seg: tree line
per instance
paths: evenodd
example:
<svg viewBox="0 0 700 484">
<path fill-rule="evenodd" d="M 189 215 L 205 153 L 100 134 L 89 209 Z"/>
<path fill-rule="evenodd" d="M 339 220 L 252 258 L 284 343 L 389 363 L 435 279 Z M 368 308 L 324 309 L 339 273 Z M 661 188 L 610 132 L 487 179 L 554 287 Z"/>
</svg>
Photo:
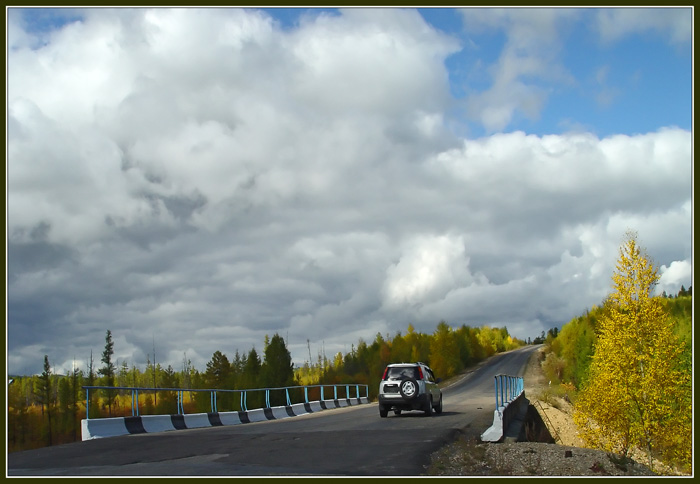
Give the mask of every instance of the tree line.
<svg viewBox="0 0 700 484">
<path fill-rule="evenodd" d="M 692 288 L 682 288 L 676 296 L 652 296 L 659 277 L 656 267 L 637 241 L 636 234 L 630 231 L 620 249 L 620 257 L 611 281 L 613 290 L 600 306 L 596 306 L 563 326 L 560 331 L 550 330 L 546 336 L 543 369 L 553 385 L 561 384 L 574 390 L 568 396 L 574 402 L 575 419 L 581 430 L 580 435 L 589 446 L 606 450 L 627 457 L 633 449 L 640 449 L 646 454 L 650 468 L 657 460 L 687 471 L 692 465 Z"/>
<path fill-rule="evenodd" d="M 114 346 L 111 331 L 106 332 L 104 349 L 98 366 L 91 353 L 85 370 L 75 367 L 63 375 L 52 373 L 48 355 L 44 355 L 44 371 L 40 375 L 15 377 L 8 387 L 8 452 L 76 441 L 81 439 L 80 421 L 85 418 L 88 408 L 90 418 L 131 415 L 131 392 L 127 390 L 93 390 L 89 392 L 89 402 L 83 386 L 131 387 L 169 389 L 211 389 L 234 390 L 312 385 L 367 384 L 370 400 L 375 399 L 383 368 L 391 362 L 423 361 L 431 367 L 437 376 L 445 379 L 455 375 L 465 368 L 496 353 L 511 350 L 526 343 L 509 335 L 507 328 L 477 327 L 462 326 L 455 329 L 442 320 L 431 335 L 419 332 L 409 323 L 406 333 L 398 332 L 392 336 L 378 333 L 371 343 L 361 339 L 345 354 L 339 352 L 330 358 L 321 352 L 313 362 L 309 342 L 309 360 L 299 367 L 294 366 L 285 341 L 279 334 L 265 337 L 261 355 L 254 346 L 247 354 L 235 350 L 230 358 L 220 350 L 215 351 L 203 371 L 198 371 L 183 353 L 182 367 L 176 370 L 170 365 L 164 368 L 148 355 L 145 369 L 114 360 Z M 141 414 L 178 414 L 176 391 L 159 390 L 151 392 L 140 392 L 139 409 Z M 184 412 L 191 413 L 212 411 L 210 392 L 185 392 Z M 233 411 L 242 409 L 240 394 L 221 392 L 217 394 L 217 411 Z M 248 409 L 264 407 L 266 403 L 263 392 L 247 392 L 245 403 Z M 286 397 L 282 392 L 270 393 L 270 404 L 274 406 L 286 404 Z M 320 399 L 320 389 L 310 390 L 309 399 Z M 303 398 L 300 390 L 296 399 Z"/>
</svg>

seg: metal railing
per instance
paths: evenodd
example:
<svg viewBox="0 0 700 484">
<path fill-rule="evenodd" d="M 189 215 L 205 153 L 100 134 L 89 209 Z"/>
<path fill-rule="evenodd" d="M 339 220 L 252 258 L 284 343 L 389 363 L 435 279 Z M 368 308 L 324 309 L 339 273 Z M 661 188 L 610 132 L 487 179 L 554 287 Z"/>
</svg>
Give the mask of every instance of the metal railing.
<svg viewBox="0 0 700 484">
<path fill-rule="evenodd" d="M 284 391 L 287 406 L 293 405 L 289 390 L 304 389 L 304 399 L 294 403 L 310 403 L 309 396 L 309 389 L 320 388 L 320 400 L 325 400 L 325 390 L 333 388 L 333 400 L 337 400 L 340 387 L 342 398 L 368 398 L 368 384 L 334 384 L 332 385 L 315 385 L 252 389 L 231 390 L 223 389 L 192 389 L 170 388 L 134 387 L 88 386 L 81 387 L 86 390 L 86 419 L 89 419 L 90 395 L 90 390 L 127 390 L 131 392 L 131 404 L 132 416 L 139 416 L 139 393 L 158 392 L 175 392 L 177 396 L 177 413 L 184 415 L 184 396 L 185 392 L 195 393 L 210 392 L 210 406 L 212 414 L 218 412 L 217 394 L 240 394 L 240 407 L 242 411 L 248 411 L 247 402 L 249 392 L 265 392 L 265 408 L 271 408 L 270 391 Z M 350 392 L 353 387 L 355 392 Z M 344 388 L 344 396 L 341 392 Z"/>
<path fill-rule="evenodd" d="M 496 411 L 519 396 L 524 391 L 524 381 L 523 377 L 516 377 L 503 374 L 494 376 L 495 383 Z"/>
</svg>

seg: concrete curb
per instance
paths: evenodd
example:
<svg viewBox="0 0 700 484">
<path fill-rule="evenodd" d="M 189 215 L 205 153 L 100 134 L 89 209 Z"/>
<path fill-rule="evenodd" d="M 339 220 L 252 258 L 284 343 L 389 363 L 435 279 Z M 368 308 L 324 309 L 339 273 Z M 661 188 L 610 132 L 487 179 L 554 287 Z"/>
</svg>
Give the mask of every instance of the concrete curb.
<svg viewBox="0 0 700 484">
<path fill-rule="evenodd" d="M 514 400 L 508 402 L 497 410 L 494 410 L 494 417 L 492 426 L 481 434 L 481 440 L 484 442 L 500 442 L 507 438 L 512 438 L 513 432 L 517 436 L 520 428 L 524 422 L 524 417 L 529 403 L 523 390 Z"/>
<path fill-rule="evenodd" d="M 324 410 L 370 403 L 367 397 L 346 399 L 316 401 L 291 405 L 242 411 L 189 414 L 181 415 L 153 415 L 90 419 L 81 420 L 82 441 L 131 434 L 163 432 L 167 431 L 241 424 L 281 419 L 317 412 Z"/>
</svg>

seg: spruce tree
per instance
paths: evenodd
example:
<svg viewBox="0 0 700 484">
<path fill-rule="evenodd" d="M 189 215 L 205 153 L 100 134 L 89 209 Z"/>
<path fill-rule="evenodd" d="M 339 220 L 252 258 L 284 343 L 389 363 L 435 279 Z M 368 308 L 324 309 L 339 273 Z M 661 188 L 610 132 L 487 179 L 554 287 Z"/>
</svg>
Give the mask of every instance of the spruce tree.
<svg viewBox="0 0 700 484">
<path fill-rule="evenodd" d="M 39 376 L 37 386 L 35 389 L 35 394 L 37 401 L 41 406 L 42 410 L 42 414 L 47 416 L 47 429 L 46 433 L 47 439 L 47 445 L 52 446 L 52 425 L 53 403 L 53 391 L 51 377 L 51 369 L 48 357 L 48 355 L 44 355 L 43 373 Z"/>
<path fill-rule="evenodd" d="M 112 357 L 114 353 L 114 344 L 112 338 L 111 331 L 107 329 L 105 340 L 105 348 L 103 352 L 101 360 L 104 365 L 97 372 L 104 377 L 104 386 L 112 387 L 114 386 L 115 366 L 112 361 Z M 112 406 L 115 396 L 114 390 L 108 389 L 105 392 L 106 399 L 110 418 L 112 415 Z"/>
</svg>

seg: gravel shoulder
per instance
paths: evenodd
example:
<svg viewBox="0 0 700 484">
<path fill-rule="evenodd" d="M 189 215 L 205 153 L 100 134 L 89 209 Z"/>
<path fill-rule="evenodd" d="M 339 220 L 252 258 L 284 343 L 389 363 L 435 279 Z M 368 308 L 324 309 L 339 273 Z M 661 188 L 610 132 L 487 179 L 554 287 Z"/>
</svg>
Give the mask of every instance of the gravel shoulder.
<svg viewBox="0 0 700 484">
<path fill-rule="evenodd" d="M 539 351 L 533 353 L 525 373 L 525 394 L 531 405 L 537 411 L 555 443 L 529 442 L 482 443 L 479 436 L 485 429 L 466 427 L 458 440 L 434 453 L 431 458 L 431 464 L 427 470 L 426 475 L 453 476 L 640 476 L 673 475 L 669 470 L 659 466 L 654 468 L 663 469 L 657 474 L 636 460 L 624 459 L 600 450 L 585 448 L 572 417 L 572 406 L 564 399 L 547 394 L 549 384 L 541 370 Z"/>
</svg>

